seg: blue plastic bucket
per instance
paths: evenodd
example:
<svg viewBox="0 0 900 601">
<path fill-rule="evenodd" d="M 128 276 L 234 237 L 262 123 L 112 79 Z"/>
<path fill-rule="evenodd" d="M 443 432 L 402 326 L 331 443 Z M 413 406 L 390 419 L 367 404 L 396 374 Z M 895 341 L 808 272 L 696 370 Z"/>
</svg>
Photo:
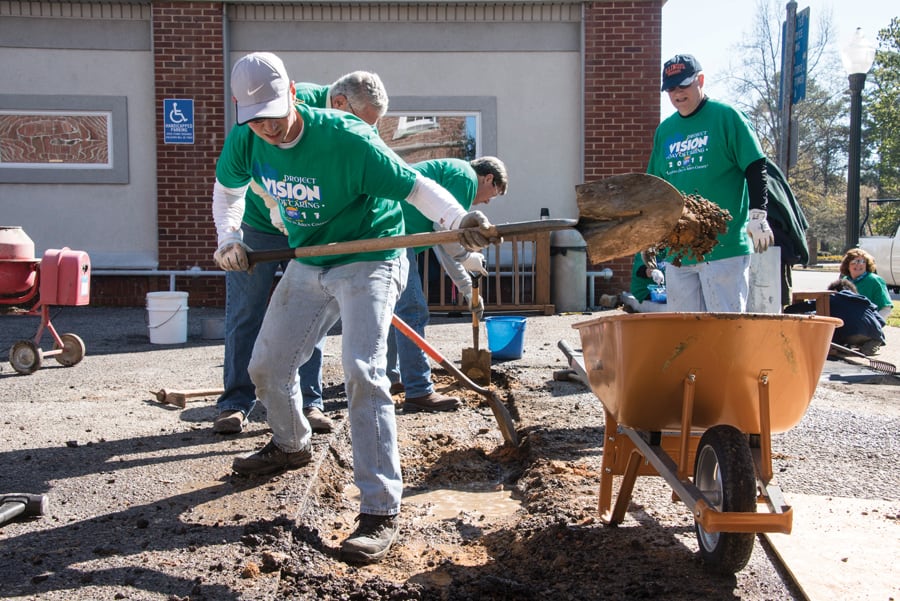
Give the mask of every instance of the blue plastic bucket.
<svg viewBox="0 0 900 601">
<path fill-rule="evenodd" d="M 521 316 L 491 316 L 484 319 L 486 328 L 489 348 L 493 359 L 517 359 L 523 356 L 524 335 L 526 318 Z"/>
</svg>

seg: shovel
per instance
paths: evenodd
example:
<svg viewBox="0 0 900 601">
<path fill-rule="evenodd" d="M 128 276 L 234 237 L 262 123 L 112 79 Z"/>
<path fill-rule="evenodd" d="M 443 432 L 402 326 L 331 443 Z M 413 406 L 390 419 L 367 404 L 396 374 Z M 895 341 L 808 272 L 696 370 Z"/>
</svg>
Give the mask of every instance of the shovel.
<svg viewBox="0 0 900 601">
<path fill-rule="evenodd" d="M 664 239 L 674 228 L 682 214 L 684 207 L 684 198 L 681 192 L 663 179 L 645 173 L 632 173 L 607 178 L 597 181 L 576 186 L 577 203 L 580 217 L 577 228 L 586 241 L 588 257 L 591 263 L 600 263 L 616 258 L 628 256 L 649 248 Z"/>
<path fill-rule="evenodd" d="M 395 315 L 392 318 L 392 325 L 411 340 L 433 360 L 454 376 L 458 382 L 467 388 L 483 396 L 487 401 L 495 417 L 504 440 L 513 446 L 518 446 L 518 438 L 513 421 L 506 407 L 498 397 L 496 393 L 489 389 L 481 387 L 470 379 L 459 369 L 448 361 L 431 345 L 401 319 Z"/>
<path fill-rule="evenodd" d="M 572 228 L 577 229 L 585 240 L 589 259 L 593 263 L 600 263 L 621 257 L 629 256 L 656 244 L 672 231 L 680 218 L 684 207 L 684 198 L 680 192 L 661 178 L 642 173 L 630 173 L 576 186 L 579 220 L 563 219 L 517 222 L 491 226 L 488 237 L 510 236 Z M 446 230 L 390 237 L 358 240 L 303 247 L 247 252 L 250 265 L 261 262 L 340 254 L 348 254 L 458 242 L 460 230 Z"/>
<path fill-rule="evenodd" d="M 464 348 L 462 352 L 461 366 L 462 372 L 475 382 L 482 385 L 489 385 L 491 369 L 491 354 L 489 350 L 479 349 L 480 328 L 477 313 L 478 306 L 472 306 L 473 342 L 474 348 Z M 479 293 L 479 281 L 483 274 L 472 274 L 472 294 L 473 302 L 480 304 L 481 300 Z"/>
</svg>

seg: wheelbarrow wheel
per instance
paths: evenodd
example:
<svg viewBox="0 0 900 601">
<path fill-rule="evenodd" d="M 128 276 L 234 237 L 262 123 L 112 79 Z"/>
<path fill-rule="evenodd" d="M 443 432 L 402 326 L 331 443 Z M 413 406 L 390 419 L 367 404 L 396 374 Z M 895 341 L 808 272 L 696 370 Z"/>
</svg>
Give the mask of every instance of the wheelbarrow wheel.
<svg viewBox="0 0 900 601">
<path fill-rule="evenodd" d="M 9 353 L 9 360 L 15 371 L 25 375 L 31 374 L 41 368 L 43 359 L 41 350 L 32 340 L 20 340 L 13 344 Z"/>
<path fill-rule="evenodd" d="M 59 336 L 63 344 L 61 353 L 55 356 L 56 361 L 64 366 L 71 366 L 75 365 L 81 361 L 85 355 L 86 349 L 84 342 L 80 337 L 72 333 L 66 333 Z M 59 349 L 59 345 L 55 343 L 54 348 Z"/>
<path fill-rule="evenodd" d="M 756 512 L 756 480 L 753 462 L 746 436 L 737 428 L 727 425 L 718 425 L 707 430 L 702 436 L 697 448 L 694 471 L 694 483 L 713 508 L 726 512 Z M 733 574 L 745 567 L 750 558 L 755 539 L 755 533 L 707 532 L 695 521 L 695 527 L 702 560 L 711 570 L 725 574 Z"/>
</svg>

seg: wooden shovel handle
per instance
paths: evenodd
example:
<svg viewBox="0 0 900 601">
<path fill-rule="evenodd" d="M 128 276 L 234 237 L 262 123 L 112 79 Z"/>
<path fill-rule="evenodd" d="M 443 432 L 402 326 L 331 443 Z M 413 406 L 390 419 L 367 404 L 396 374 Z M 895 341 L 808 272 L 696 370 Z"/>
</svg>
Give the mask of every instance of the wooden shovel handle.
<svg viewBox="0 0 900 601">
<path fill-rule="evenodd" d="M 460 241 L 460 233 L 465 231 L 478 232 L 479 228 L 467 228 L 460 230 L 447 230 L 381 238 L 365 239 L 302 247 L 248 252 L 248 259 L 251 266 L 259 262 L 279 261 L 298 258 L 360 253 L 373 251 L 426 246 Z M 516 222 L 492 226 L 496 237 L 557 230 L 573 227 L 578 223 L 575 219 L 555 219 L 538 221 Z"/>
<path fill-rule="evenodd" d="M 472 288 L 472 310 L 473 344 L 476 356 L 479 350 L 479 320 L 477 315 L 477 311 L 480 307 L 481 300 L 479 292 L 479 282 L 482 276 L 482 273 L 471 274 Z"/>
</svg>

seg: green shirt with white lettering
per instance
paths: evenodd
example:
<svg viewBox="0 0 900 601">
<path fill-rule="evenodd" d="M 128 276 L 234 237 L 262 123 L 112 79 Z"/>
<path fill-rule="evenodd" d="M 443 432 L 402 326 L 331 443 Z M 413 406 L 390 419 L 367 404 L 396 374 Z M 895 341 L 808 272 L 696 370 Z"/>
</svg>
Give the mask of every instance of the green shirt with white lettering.
<svg viewBox="0 0 900 601">
<path fill-rule="evenodd" d="M 245 211 L 243 222 L 262 232 L 278 235 L 282 233 L 272 224 L 268 209 L 265 205 L 264 200 L 251 190 L 247 190 Z M 299 82 L 295 84 L 295 99 L 312 107 L 323 108 L 328 107 L 328 98 L 331 87 L 312 83 Z"/>
<path fill-rule="evenodd" d="M 655 132 L 652 152 L 646 173 L 663 178 L 684 194 L 696 194 L 729 211 L 732 217 L 726 233 L 719 235 L 717 244 L 704 260 L 708 261 L 752 254 L 752 245 L 746 232 L 749 213 L 749 199 L 745 175 L 746 167 L 765 156 L 752 126 L 746 116 L 727 104 L 707 98 L 694 113 L 685 118 L 676 112 L 661 123 Z M 685 257 L 683 264 L 696 263 L 694 257 Z"/>
<path fill-rule="evenodd" d="M 294 248 L 335 242 L 396 236 L 404 233 L 401 203 L 411 193 L 417 174 L 379 138 L 375 129 L 357 118 L 339 111 L 316 109 L 300 103 L 294 107 L 304 122 L 300 140 L 288 150 L 271 145 L 255 135 L 247 125 L 235 126 L 227 137 L 216 167 L 216 177 L 224 186 L 234 188 L 244 186 L 253 178 L 279 203 L 290 246 Z M 399 249 L 363 253 L 304 258 L 298 261 L 317 266 L 337 265 L 357 261 L 385 260 L 399 256 Z"/>
</svg>

